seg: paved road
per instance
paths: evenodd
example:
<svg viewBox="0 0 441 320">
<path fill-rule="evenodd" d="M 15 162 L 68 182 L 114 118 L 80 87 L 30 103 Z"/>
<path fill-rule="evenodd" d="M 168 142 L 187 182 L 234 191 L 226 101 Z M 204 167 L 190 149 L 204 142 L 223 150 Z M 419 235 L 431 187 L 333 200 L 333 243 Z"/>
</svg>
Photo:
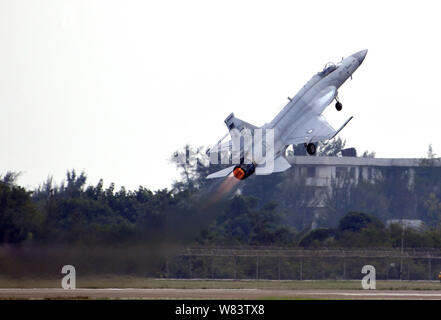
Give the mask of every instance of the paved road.
<svg viewBox="0 0 441 320">
<path fill-rule="evenodd" d="M 441 300 L 441 291 L 392 291 L 374 290 L 370 291 L 354 290 L 272 290 L 250 289 L 78 289 L 74 290 L 52 289 L 0 289 L 0 299 L 12 298 L 19 299 L 71 298 L 84 298 L 97 299 L 104 298 L 127 299 L 217 299 L 241 299 L 290 298 L 343 299 L 436 299 Z"/>
</svg>

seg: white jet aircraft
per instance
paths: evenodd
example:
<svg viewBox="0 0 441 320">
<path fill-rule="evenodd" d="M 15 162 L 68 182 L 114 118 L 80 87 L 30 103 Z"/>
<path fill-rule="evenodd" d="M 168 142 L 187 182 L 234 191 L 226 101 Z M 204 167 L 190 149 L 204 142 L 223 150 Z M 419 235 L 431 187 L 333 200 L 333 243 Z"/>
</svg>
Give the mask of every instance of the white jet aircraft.
<svg viewBox="0 0 441 320">
<path fill-rule="evenodd" d="M 260 175 L 266 175 L 275 172 L 283 172 L 291 167 L 285 157 L 286 148 L 290 145 L 304 144 L 308 154 L 312 155 L 316 154 L 316 142 L 329 140 L 336 136 L 352 118 L 351 116 L 337 131 L 328 123 L 321 113 L 335 98 L 336 102 L 335 107 L 338 112 L 342 109 L 342 105 L 338 98 L 338 89 L 355 71 L 361 64 L 365 58 L 368 50 L 363 50 L 343 59 L 338 64 L 328 63 L 322 71 L 314 75 L 293 98 L 288 98 L 289 102 L 272 121 L 259 128 L 235 117 L 232 112 L 225 121 L 229 131 L 216 145 L 207 151 L 210 155 L 210 163 L 218 164 L 218 155 L 231 154 L 232 161 L 235 165 L 208 175 L 206 179 L 225 177 L 232 172 L 237 179 L 242 180 L 253 174 Z M 232 140 L 222 143 L 222 141 L 229 133 Z M 255 152 L 257 146 L 261 146 L 259 152 Z"/>
</svg>

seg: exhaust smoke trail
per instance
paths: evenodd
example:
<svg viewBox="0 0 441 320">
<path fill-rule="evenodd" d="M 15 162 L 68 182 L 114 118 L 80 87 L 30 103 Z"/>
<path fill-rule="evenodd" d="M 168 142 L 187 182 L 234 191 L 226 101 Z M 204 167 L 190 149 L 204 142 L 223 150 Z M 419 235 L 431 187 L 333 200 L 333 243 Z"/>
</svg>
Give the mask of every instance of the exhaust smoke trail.
<svg viewBox="0 0 441 320">
<path fill-rule="evenodd" d="M 213 194 L 208 201 L 209 205 L 217 202 L 223 198 L 230 193 L 231 190 L 237 185 L 240 180 L 236 179 L 233 174 L 232 172 L 230 175 L 225 178 Z"/>
</svg>

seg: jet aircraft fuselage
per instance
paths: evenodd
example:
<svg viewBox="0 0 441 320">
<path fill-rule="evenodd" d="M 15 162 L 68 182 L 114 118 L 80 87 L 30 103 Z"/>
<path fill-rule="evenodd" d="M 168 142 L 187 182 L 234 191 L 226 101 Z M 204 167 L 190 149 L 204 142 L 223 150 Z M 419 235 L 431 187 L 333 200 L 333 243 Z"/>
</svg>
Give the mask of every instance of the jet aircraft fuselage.
<svg viewBox="0 0 441 320">
<path fill-rule="evenodd" d="M 342 109 L 342 105 L 338 98 L 338 90 L 345 81 L 354 73 L 364 60 L 368 50 L 363 50 L 345 58 L 337 64 L 328 63 L 322 71 L 315 74 L 287 104 L 272 121 L 259 128 L 234 117 L 232 113 L 225 121 L 233 141 L 239 133 L 246 129 L 251 130 L 260 129 L 264 130 L 272 129 L 273 135 L 273 143 L 269 144 L 264 141 L 265 135 L 253 140 L 252 145 L 261 144 L 265 145 L 265 155 L 271 154 L 272 158 L 262 155 L 257 155 L 252 152 L 253 148 L 249 145 L 244 147 L 240 154 L 240 162 L 232 170 L 237 179 L 243 179 L 252 174 L 267 174 L 284 171 L 290 167 L 284 156 L 287 145 L 304 143 L 308 153 L 312 155 L 316 153 L 316 142 L 332 139 L 352 118 L 348 119 L 338 130 L 333 129 L 322 115 L 326 107 L 335 99 L 338 112 Z M 224 176 L 229 170 L 225 169 L 210 175 L 206 178 L 214 178 Z M 223 147 L 219 144 L 209 152 L 217 152 L 222 151 Z M 234 141 L 227 144 L 230 149 L 234 145 Z M 269 170 L 265 168 L 269 161 L 271 165 Z"/>
</svg>

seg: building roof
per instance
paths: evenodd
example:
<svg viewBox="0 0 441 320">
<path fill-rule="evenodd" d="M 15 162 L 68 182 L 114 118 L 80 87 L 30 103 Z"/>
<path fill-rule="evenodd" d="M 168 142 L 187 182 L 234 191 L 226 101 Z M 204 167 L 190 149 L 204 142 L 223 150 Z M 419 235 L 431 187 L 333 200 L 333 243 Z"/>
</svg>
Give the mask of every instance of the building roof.
<svg viewBox="0 0 441 320">
<path fill-rule="evenodd" d="M 386 167 L 396 166 L 397 167 L 412 167 L 429 166 L 441 167 L 441 158 L 430 159 L 418 158 L 381 158 L 347 157 L 341 157 L 333 156 L 335 157 L 315 156 L 288 156 L 287 159 L 290 164 L 295 165 L 305 165 L 328 166 L 363 166 Z"/>
</svg>

